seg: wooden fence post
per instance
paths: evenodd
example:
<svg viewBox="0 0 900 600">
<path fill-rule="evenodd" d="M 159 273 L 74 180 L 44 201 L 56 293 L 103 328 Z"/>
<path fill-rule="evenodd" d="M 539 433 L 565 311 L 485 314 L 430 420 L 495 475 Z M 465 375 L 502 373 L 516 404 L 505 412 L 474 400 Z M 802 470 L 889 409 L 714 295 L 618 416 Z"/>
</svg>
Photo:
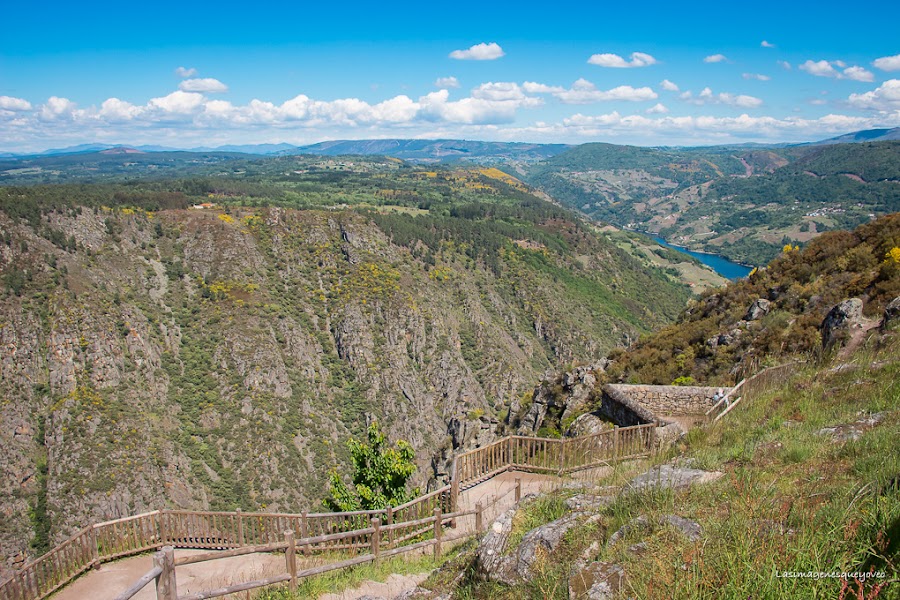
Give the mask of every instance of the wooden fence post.
<svg viewBox="0 0 900 600">
<path fill-rule="evenodd" d="M 308 520 L 308 514 L 306 510 L 301 513 L 300 528 L 300 535 L 301 539 L 305 539 L 309 537 Z M 309 544 L 304 544 L 301 549 L 301 553 L 305 556 L 309 553 Z"/>
<path fill-rule="evenodd" d="M 91 566 L 95 569 L 99 569 L 101 565 L 100 554 L 99 540 L 98 538 L 96 525 L 92 525 L 90 531 L 91 556 L 92 560 Z"/>
<path fill-rule="evenodd" d="M 153 562 L 154 566 L 162 568 L 162 572 L 157 579 L 157 600 L 177 600 L 177 586 L 174 557 L 174 547 L 170 546 L 165 546 L 162 550 L 154 554 Z"/>
<path fill-rule="evenodd" d="M 386 515 L 387 525 L 389 526 L 388 533 L 388 547 L 393 549 L 394 545 L 394 530 L 391 526 L 393 525 L 393 507 L 389 505 L 386 509 Z"/>
<path fill-rule="evenodd" d="M 475 527 L 476 533 L 481 533 L 483 530 L 483 509 L 480 501 L 475 503 Z"/>
<path fill-rule="evenodd" d="M 515 502 L 518 503 L 521 499 L 521 478 L 516 478 L 515 481 Z"/>
<path fill-rule="evenodd" d="M 435 521 L 434 526 L 434 556 L 435 560 L 439 559 L 441 552 L 442 522 L 442 516 L 440 507 L 436 507 L 434 510 L 434 517 Z"/>
<path fill-rule="evenodd" d="M 379 562 L 380 548 L 380 526 L 381 522 L 377 517 L 371 518 L 371 525 L 374 530 L 371 539 L 371 552 L 374 557 L 375 563 Z"/>
<path fill-rule="evenodd" d="M 237 541 L 239 546 L 244 546 L 244 532 L 243 527 L 242 512 L 240 508 L 236 509 L 237 527 L 237 531 L 238 539 Z"/>
<path fill-rule="evenodd" d="M 163 509 L 159 511 L 158 519 L 159 541 L 158 548 L 162 548 L 167 544 L 168 540 L 167 515 L 168 509 Z"/>
<path fill-rule="evenodd" d="M 509 436 L 507 442 L 507 455 L 508 471 L 512 471 L 514 468 L 514 458 L 513 454 L 514 449 L 514 445 L 512 436 Z"/>
<path fill-rule="evenodd" d="M 566 440 L 561 440 L 560 444 L 559 463 L 559 469 L 558 476 L 562 476 L 565 469 L 565 462 L 566 456 L 565 452 Z"/>
<path fill-rule="evenodd" d="M 290 592 L 295 592 L 297 588 L 297 572 L 296 549 L 294 532 L 291 530 L 284 531 L 285 540 L 287 545 L 285 555 L 286 566 L 287 572 L 290 576 L 289 585 Z"/>
<path fill-rule="evenodd" d="M 618 462 L 619 446 L 619 427 L 616 425 L 614 425 L 613 442 L 613 462 Z"/>
</svg>

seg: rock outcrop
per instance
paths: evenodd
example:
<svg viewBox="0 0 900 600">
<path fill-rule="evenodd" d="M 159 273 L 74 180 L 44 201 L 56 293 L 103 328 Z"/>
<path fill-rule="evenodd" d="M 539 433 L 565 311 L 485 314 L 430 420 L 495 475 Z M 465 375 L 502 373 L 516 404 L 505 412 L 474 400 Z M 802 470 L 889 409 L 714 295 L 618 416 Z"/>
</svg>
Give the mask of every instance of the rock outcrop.
<svg viewBox="0 0 900 600">
<path fill-rule="evenodd" d="M 862 321 L 863 301 L 858 298 L 851 298 L 836 305 L 828 312 L 821 325 L 822 342 L 824 347 L 828 348 L 841 344 L 849 337 L 851 329 L 860 325 Z"/>
</svg>

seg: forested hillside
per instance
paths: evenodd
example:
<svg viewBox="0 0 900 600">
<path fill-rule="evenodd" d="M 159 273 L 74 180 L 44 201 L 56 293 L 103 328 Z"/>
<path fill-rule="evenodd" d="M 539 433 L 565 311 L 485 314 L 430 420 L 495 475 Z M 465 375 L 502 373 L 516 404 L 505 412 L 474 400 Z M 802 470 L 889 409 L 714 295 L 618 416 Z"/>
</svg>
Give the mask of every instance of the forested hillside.
<svg viewBox="0 0 900 600">
<path fill-rule="evenodd" d="M 595 218 L 625 227 L 658 234 L 672 243 L 722 255 L 747 264 L 764 265 L 787 243 L 804 244 L 826 230 L 853 228 L 875 217 L 900 210 L 900 141 L 868 142 L 864 143 L 756 149 L 725 147 L 686 149 L 661 149 L 595 144 L 585 144 L 538 163 L 512 165 L 524 179 L 542 189 L 556 199 Z"/>
<path fill-rule="evenodd" d="M 565 210 L 533 197 L 516 181 L 495 170 L 419 170 L 390 159 L 324 161 L 287 157 L 271 163 L 246 162 L 241 169 L 267 169 L 280 175 L 159 179 L 0 188 L 0 346 L 2 353 L 0 540 L 7 564 L 17 563 L 87 523 L 163 507 L 315 510 L 331 466 L 346 464 L 345 440 L 377 417 L 392 437 L 410 440 L 417 452 L 419 484 L 441 476 L 451 451 L 491 439 L 510 401 L 531 389 L 546 370 L 601 357 L 613 348 L 674 319 L 689 298 L 689 288 L 612 245 Z"/>
</svg>

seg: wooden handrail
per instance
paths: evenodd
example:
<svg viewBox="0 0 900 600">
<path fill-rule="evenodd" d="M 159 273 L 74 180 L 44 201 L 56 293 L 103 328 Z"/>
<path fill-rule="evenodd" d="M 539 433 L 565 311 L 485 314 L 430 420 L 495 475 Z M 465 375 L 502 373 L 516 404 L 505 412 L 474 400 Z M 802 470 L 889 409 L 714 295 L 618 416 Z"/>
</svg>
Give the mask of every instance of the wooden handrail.
<svg viewBox="0 0 900 600">
<path fill-rule="evenodd" d="M 351 540 L 373 535 L 376 529 L 369 527 L 309 537 L 307 528 L 316 522 L 324 522 L 326 530 L 353 524 L 354 519 L 386 516 L 388 511 L 381 509 L 340 513 L 254 513 L 215 511 L 158 510 L 95 524 L 80 531 L 43 556 L 27 564 L 19 573 L 0 585 L 0 591 L 13 600 L 38 600 L 45 598 L 92 565 L 166 544 L 184 548 L 231 548 L 214 553 L 216 557 L 237 556 L 256 551 L 283 550 L 287 545 L 281 540 L 260 544 L 255 541 L 270 539 L 286 525 L 302 536 L 295 540 L 296 547 L 317 550 L 314 546 L 349 540 L 350 544 L 323 547 L 322 550 L 364 547 L 365 542 Z M 455 456 L 451 483 L 391 509 L 392 522 L 380 526 L 380 535 L 391 536 L 394 531 L 426 526 L 435 518 L 421 515 L 420 511 L 440 508 L 445 520 L 472 513 L 454 512 L 457 493 L 461 486 L 488 478 L 508 469 L 547 471 L 561 474 L 576 469 L 644 454 L 651 452 L 652 434 L 633 439 L 630 432 L 651 431 L 656 425 L 644 424 L 568 439 L 539 438 L 511 435 L 484 446 Z M 611 438 L 627 440 L 627 444 L 610 453 L 610 448 L 602 446 L 602 440 Z M 201 555 L 197 557 L 182 557 L 177 561 L 180 565 L 212 559 Z M 394 542 L 414 537 L 407 534 Z"/>
</svg>

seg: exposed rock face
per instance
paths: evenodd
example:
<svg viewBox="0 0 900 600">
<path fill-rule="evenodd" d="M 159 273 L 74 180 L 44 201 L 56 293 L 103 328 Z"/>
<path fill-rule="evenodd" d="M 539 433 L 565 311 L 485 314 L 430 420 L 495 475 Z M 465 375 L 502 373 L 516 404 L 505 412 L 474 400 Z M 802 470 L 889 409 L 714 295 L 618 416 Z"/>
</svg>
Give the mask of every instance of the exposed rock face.
<svg viewBox="0 0 900 600">
<path fill-rule="evenodd" d="M 553 379 L 545 379 L 535 388 L 530 405 L 523 415 L 519 416 L 521 405 L 515 402 L 511 407 L 510 414 L 511 425 L 517 426 L 518 435 L 534 435 L 542 426 L 548 411 L 552 410 L 559 415 L 560 421 L 565 422 L 573 416 L 587 410 L 592 392 L 596 383 L 595 372 L 604 370 L 609 362 L 605 360 L 592 364 L 580 366 Z M 513 421 L 518 417 L 519 422 Z"/>
<path fill-rule="evenodd" d="M 605 419 L 595 413 L 584 413 L 575 419 L 565 433 L 566 437 L 577 437 L 590 435 L 611 429 L 614 425 L 607 419 Z"/>
<path fill-rule="evenodd" d="M 884 420 L 884 413 L 875 413 L 862 416 L 853 423 L 837 425 L 823 428 L 818 431 L 818 435 L 830 436 L 834 442 L 839 442 L 854 441 L 860 438 L 864 432 L 877 426 Z"/>
<path fill-rule="evenodd" d="M 759 319 L 768 314 L 770 307 L 770 301 L 762 298 L 759 298 L 752 303 L 744 317 L 744 321 L 754 321 Z"/>
<path fill-rule="evenodd" d="M 843 342 L 849 334 L 851 328 L 859 326 L 862 320 L 863 301 L 858 298 L 852 298 L 835 305 L 828 313 L 821 324 L 822 340 L 823 346 L 827 348 Z"/>
<path fill-rule="evenodd" d="M 661 427 L 657 427 L 655 431 L 655 440 L 657 445 L 656 452 L 663 452 L 674 445 L 677 441 L 687 433 L 685 429 L 678 422 L 671 422 Z"/>
<path fill-rule="evenodd" d="M 573 513 L 534 529 L 525 534 L 519 546 L 506 556 L 508 540 L 512 527 L 512 520 L 517 509 L 511 509 L 493 522 L 487 533 L 482 539 L 476 551 L 476 572 L 484 580 L 501 582 L 510 585 L 530 580 L 533 575 L 532 566 L 540 557 L 549 555 L 561 542 L 566 532 L 579 523 L 583 515 L 579 513 Z"/>
<path fill-rule="evenodd" d="M 702 535 L 703 529 L 698 523 L 677 515 L 664 515 L 653 521 L 645 515 L 640 515 L 621 527 L 608 538 L 606 545 L 609 547 L 613 546 L 623 539 L 626 535 L 643 530 L 648 530 L 652 528 L 654 524 L 671 526 L 690 541 L 698 541 Z"/>
<path fill-rule="evenodd" d="M 623 567 L 616 563 L 596 561 L 584 566 L 578 563 L 569 578 L 569 599 L 574 600 L 612 600 L 623 586 L 625 578 L 625 572 Z"/>
<path fill-rule="evenodd" d="M 371 220 L 353 212 L 269 210 L 125 212 L 87 209 L 50 214 L 43 223 L 72 236 L 77 248 L 60 248 L 24 221 L 18 223 L 0 211 L 0 226 L 9 242 L 0 244 L 0 268 L 27 271 L 28 281 L 20 295 L 0 284 L 0 519 L 0 569 L 32 557 L 29 542 L 35 536 L 28 507 L 45 500 L 50 543 L 54 545 L 84 525 L 159 508 L 224 509 L 295 511 L 315 509 L 330 468 L 340 463 L 344 441 L 377 416 L 391 439 L 407 439 L 417 451 L 419 486 L 444 473 L 454 452 L 494 441 L 501 412 L 561 362 L 588 362 L 560 380 L 566 397 L 558 412 L 582 410 L 601 364 L 590 364 L 635 327 L 611 314 L 593 322 L 589 313 L 571 321 L 572 307 L 558 302 L 558 291 L 537 273 L 516 267 L 502 284 L 487 267 L 448 250 L 438 257 L 444 278 L 432 277 L 420 255 L 394 242 Z M 530 429 L 538 428 L 543 414 L 535 414 Z"/>
<path fill-rule="evenodd" d="M 900 322 L 900 296 L 891 301 L 885 308 L 881 325 L 881 330 L 886 330 L 896 328 Z"/>
<path fill-rule="evenodd" d="M 712 482 L 722 477 L 723 473 L 717 471 L 711 472 L 685 467 L 679 467 L 666 464 L 657 466 L 634 478 L 623 488 L 623 493 L 641 491 L 655 488 L 664 489 L 675 489 Z"/>
</svg>

